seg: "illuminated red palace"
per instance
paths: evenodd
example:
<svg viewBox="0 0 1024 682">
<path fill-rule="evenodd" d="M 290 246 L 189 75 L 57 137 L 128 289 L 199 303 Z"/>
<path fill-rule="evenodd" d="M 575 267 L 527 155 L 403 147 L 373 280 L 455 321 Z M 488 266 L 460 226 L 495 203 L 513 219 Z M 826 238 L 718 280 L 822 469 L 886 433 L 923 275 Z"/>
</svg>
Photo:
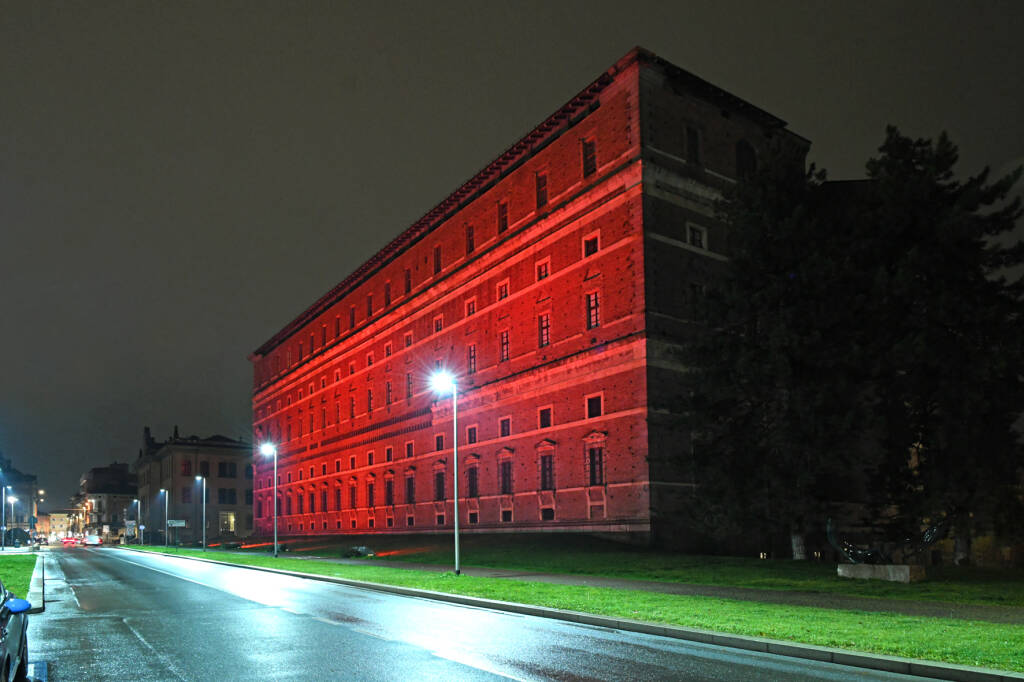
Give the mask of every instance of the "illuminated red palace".
<svg viewBox="0 0 1024 682">
<path fill-rule="evenodd" d="M 678 529 L 678 507 L 686 503 L 689 442 L 677 416 L 684 375 L 672 353 L 692 323 L 692 302 L 709 274 L 724 261 L 726 235 L 712 218 L 714 201 L 773 147 L 788 151 L 801 170 L 809 142 L 785 130 L 785 122 L 641 49 L 633 50 L 253 353 L 255 442 L 272 441 L 278 448 L 281 535 L 450 531 L 453 524 L 452 400 L 430 391 L 429 377 L 438 367 L 458 377 L 459 524 L 465 531 L 566 530 L 625 534 L 638 539 L 671 540 Z M 259 535 L 272 534 L 273 461 L 256 456 L 254 512 Z"/>
</svg>

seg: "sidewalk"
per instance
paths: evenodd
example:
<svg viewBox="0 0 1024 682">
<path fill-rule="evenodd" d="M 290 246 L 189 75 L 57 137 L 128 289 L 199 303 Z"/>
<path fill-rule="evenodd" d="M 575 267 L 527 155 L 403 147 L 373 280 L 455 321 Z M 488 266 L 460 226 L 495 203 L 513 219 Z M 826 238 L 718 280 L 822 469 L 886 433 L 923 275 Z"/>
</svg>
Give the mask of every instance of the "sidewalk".
<svg viewBox="0 0 1024 682">
<path fill-rule="evenodd" d="M 1024 624 L 1024 607 L 962 604 L 954 602 L 918 601 L 836 595 L 828 593 L 774 590 L 610 578 L 584 575 L 559 574 L 461 566 L 462 574 L 472 576 L 629 590 L 635 590 L 790 605 L 862 611 L 886 612 L 914 616 L 948 618 L 1006 624 Z M 338 559 L 313 556 L 298 556 L 288 553 L 287 557 L 352 565 L 367 565 L 439 572 L 452 570 L 453 566 L 370 559 Z"/>
</svg>

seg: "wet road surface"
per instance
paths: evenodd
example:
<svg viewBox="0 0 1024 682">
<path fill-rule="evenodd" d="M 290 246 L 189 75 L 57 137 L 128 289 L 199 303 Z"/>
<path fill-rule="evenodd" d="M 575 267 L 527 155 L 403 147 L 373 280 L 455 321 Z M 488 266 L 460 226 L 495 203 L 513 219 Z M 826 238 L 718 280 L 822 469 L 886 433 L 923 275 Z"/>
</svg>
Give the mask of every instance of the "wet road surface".
<svg viewBox="0 0 1024 682">
<path fill-rule="evenodd" d="M 46 555 L 46 611 L 30 618 L 29 643 L 32 661 L 45 661 L 49 680 L 437 680 L 906 680 L 915 678 L 520 615 L 430 601 L 297 578 L 170 557 L 103 549 L 70 548 L 53 550 Z"/>
</svg>

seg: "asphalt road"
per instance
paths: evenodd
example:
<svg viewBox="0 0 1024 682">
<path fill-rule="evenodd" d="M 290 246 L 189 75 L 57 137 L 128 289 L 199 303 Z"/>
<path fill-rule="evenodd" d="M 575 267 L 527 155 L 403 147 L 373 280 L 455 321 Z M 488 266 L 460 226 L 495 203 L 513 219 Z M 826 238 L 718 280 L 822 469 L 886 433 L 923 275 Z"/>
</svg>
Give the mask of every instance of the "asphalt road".
<svg viewBox="0 0 1024 682">
<path fill-rule="evenodd" d="M 46 611 L 30 618 L 29 643 L 32 661 L 45 662 L 49 680 L 349 680 L 903 680 L 914 678 L 520 615 L 435 602 L 297 578 L 156 555 L 143 555 L 111 549 L 68 548 L 51 551 L 46 558 Z"/>
</svg>

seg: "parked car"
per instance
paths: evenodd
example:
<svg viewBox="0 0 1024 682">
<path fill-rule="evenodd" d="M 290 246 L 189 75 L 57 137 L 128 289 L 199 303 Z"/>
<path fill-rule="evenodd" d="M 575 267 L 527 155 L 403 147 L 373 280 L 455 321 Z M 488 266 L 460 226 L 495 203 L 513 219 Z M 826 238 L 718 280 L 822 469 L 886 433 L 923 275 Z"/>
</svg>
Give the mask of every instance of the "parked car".
<svg viewBox="0 0 1024 682">
<path fill-rule="evenodd" d="M 75 546 L 80 543 L 78 539 L 74 537 L 69 536 L 62 539 L 62 547 Z"/>
<path fill-rule="evenodd" d="M 102 545 L 102 538 L 97 535 L 86 535 L 84 539 L 84 545 L 89 546 L 97 546 Z"/>
<path fill-rule="evenodd" d="M 28 656 L 27 638 L 28 610 L 32 607 L 28 601 L 16 597 L 0 583 L 0 634 L 0 680 L 20 681 L 27 680 Z"/>
</svg>

